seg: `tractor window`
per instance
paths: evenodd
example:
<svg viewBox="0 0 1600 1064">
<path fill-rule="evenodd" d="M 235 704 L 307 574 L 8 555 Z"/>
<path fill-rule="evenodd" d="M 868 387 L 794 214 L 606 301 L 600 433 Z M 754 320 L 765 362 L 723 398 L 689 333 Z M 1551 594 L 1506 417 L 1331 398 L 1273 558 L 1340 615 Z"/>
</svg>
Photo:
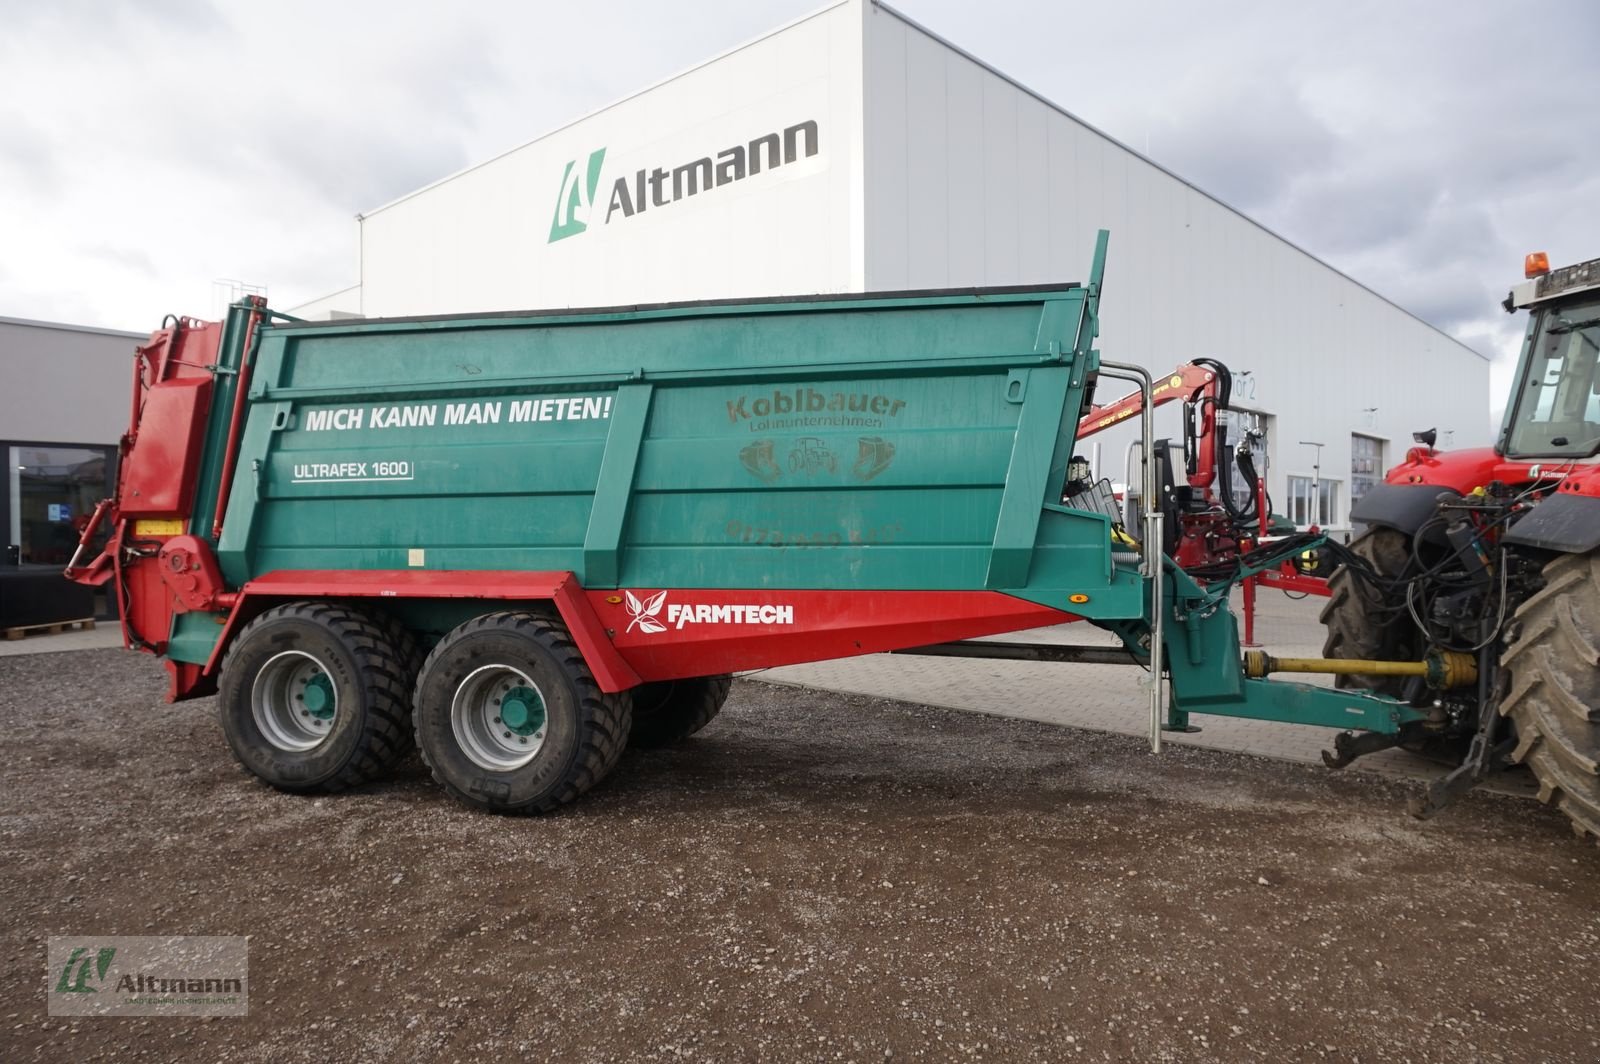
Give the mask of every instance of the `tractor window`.
<svg viewBox="0 0 1600 1064">
<path fill-rule="evenodd" d="M 1527 372 L 1516 400 L 1517 408 L 1511 425 L 1508 454 L 1522 456 L 1586 456 L 1600 451 L 1600 351 L 1600 302 L 1542 310 L 1541 319 L 1527 362 Z"/>
</svg>

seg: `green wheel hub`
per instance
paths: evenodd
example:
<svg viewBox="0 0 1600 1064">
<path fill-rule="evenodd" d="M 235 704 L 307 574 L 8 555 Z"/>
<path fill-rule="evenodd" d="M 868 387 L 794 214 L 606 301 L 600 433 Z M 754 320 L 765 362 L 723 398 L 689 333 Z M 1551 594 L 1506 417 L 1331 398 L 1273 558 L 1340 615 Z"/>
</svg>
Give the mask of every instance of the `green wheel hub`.
<svg viewBox="0 0 1600 1064">
<path fill-rule="evenodd" d="M 459 682 L 450 707 L 451 731 L 463 754 L 476 766 L 494 772 L 512 772 L 530 763 L 540 752 L 550 725 L 544 696 L 529 674 L 514 664 L 498 663 L 479 666 Z"/>
<path fill-rule="evenodd" d="M 325 672 L 318 672 L 307 680 L 301 695 L 302 703 L 311 716 L 324 721 L 332 718 L 335 710 L 335 698 L 331 680 Z"/>
<path fill-rule="evenodd" d="M 286 650 L 275 655 L 262 666 L 253 681 L 250 694 L 252 717 L 263 738 L 274 748 L 294 753 L 303 753 L 321 744 L 332 732 L 331 724 L 338 712 L 338 694 L 324 662 L 303 650 Z"/>
<path fill-rule="evenodd" d="M 542 729 L 546 718 L 545 706 L 539 692 L 533 688 L 518 685 L 501 697 L 500 716 L 506 727 L 516 734 L 522 736 L 532 735 Z"/>
</svg>

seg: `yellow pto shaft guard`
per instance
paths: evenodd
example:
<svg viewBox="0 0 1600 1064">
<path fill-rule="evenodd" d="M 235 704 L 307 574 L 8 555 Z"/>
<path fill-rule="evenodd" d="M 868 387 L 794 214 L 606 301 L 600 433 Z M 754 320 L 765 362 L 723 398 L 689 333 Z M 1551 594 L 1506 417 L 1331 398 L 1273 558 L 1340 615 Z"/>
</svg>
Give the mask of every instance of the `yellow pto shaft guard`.
<svg viewBox="0 0 1600 1064">
<path fill-rule="evenodd" d="M 1278 658 L 1262 651 L 1247 651 L 1244 655 L 1244 671 L 1249 678 L 1258 679 L 1275 672 L 1399 676 L 1423 676 L 1431 687 L 1443 689 L 1467 686 L 1477 681 L 1477 664 L 1473 655 L 1455 651 L 1431 651 L 1423 660 L 1414 662 L 1315 658 Z"/>
</svg>

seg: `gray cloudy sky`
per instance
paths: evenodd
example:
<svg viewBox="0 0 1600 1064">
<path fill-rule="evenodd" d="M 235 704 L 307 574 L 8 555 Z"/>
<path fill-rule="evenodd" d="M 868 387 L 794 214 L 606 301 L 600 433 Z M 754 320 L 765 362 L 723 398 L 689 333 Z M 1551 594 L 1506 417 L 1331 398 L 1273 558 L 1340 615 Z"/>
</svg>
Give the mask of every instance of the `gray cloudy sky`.
<svg viewBox="0 0 1600 1064">
<path fill-rule="evenodd" d="M 166 312 L 214 313 L 213 280 L 232 277 L 269 286 L 275 302 L 288 306 L 355 282 L 355 214 L 488 157 L 820 6 L 813 0 L 704 0 L 700 4 L 527 2 L 412 3 L 203 0 L 0 0 L 0 314 L 147 330 Z M 1533 7 L 1491 2 L 1071 2 L 899 0 L 896 8 L 1420 315 L 1498 358 L 1516 345 L 1516 325 L 1496 308 L 1527 250 L 1546 249 L 1557 264 L 1600 254 L 1600 3 L 1558 0 Z M 1230 313 L 1249 314 L 1248 291 Z"/>
</svg>

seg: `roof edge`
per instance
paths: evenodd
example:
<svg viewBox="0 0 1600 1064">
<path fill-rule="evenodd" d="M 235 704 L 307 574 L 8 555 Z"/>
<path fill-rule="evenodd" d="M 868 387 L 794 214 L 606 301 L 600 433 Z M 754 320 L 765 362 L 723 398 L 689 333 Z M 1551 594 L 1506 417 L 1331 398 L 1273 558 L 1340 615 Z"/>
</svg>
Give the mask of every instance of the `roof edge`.
<svg viewBox="0 0 1600 1064">
<path fill-rule="evenodd" d="M 78 332 L 143 340 L 148 339 L 149 333 L 137 332 L 99 327 L 4 316 L 0 316 L 0 324 L 47 329 L 59 331 Z"/>
<path fill-rule="evenodd" d="M 290 312 L 297 308 L 332 299 L 350 292 L 359 291 L 362 287 L 360 281 L 342 288 L 308 299 L 302 300 L 290 307 Z"/>
</svg>

